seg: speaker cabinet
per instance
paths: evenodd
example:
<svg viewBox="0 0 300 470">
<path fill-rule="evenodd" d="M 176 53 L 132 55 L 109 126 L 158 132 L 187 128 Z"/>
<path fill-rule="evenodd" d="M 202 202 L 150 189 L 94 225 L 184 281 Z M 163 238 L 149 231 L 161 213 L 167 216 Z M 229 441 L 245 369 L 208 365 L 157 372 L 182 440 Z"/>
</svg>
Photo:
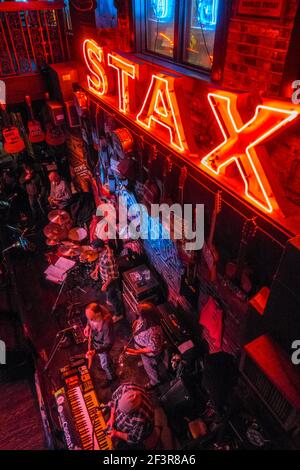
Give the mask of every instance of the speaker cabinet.
<svg viewBox="0 0 300 470">
<path fill-rule="evenodd" d="M 299 236 L 289 240 L 283 254 L 274 280 L 271 287 L 271 290 L 264 314 L 268 330 L 277 341 L 290 353 L 292 341 L 300 338 L 300 238 Z"/>
<path fill-rule="evenodd" d="M 51 119 L 51 121 L 55 126 L 59 126 L 65 123 L 65 119 L 64 110 L 62 104 L 58 102 L 52 101 L 48 101 L 47 104 L 49 115 Z"/>
<path fill-rule="evenodd" d="M 50 80 L 51 95 L 57 100 L 62 102 L 72 100 L 73 98 L 73 84 L 78 82 L 78 74 L 76 64 L 71 62 L 66 63 L 50 64 L 49 78 Z"/>
<path fill-rule="evenodd" d="M 300 299 L 300 236 L 298 236 L 288 241 L 283 254 L 281 258 L 279 266 L 276 275 L 276 280 L 286 286 L 294 295 Z"/>
<path fill-rule="evenodd" d="M 289 353 L 291 350 L 291 344 L 296 339 L 300 339 L 300 300 L 299 295 L 297 296 L 283 283 L 276 279 L 272 284 L 271 293 L 265 311 L 265 323 L 267 326 L 267 330 Z"/>
</svg>

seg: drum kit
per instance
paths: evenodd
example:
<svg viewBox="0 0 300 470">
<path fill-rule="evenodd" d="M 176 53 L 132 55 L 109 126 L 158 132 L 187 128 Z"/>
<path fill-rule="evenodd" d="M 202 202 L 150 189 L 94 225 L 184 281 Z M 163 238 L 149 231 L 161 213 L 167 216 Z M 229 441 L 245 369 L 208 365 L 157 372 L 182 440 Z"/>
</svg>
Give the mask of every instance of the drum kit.
<svg viewBox="0 0 300 470">
<path fill-rule="evenodd" d="M 98 252 L 88 245 L 84 244 L 88 236 L 87 229 L 80 227 L 72 227 L 72 221 L 70 215 L 65 210 L 54 210 L 48 213 L 49 224 L 44 227 L 43 232 L 46 238 L 46 245 L 53 247 L 57 247 L 57 255 L 60 257 L 64 257 L 74 259 L 78 259 L 83 270 L 83 274 L 87 274 L 86 278 L 89 278 L 90 273 L 94 268 L 94 264 L 98 258 Z"/>
</svg>

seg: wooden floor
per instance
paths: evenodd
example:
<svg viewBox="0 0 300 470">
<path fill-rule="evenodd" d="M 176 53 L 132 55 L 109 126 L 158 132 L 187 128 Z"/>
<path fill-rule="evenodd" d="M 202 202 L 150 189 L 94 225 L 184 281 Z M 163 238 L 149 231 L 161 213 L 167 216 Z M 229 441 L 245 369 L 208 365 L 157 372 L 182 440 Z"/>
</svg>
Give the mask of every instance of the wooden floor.
<svg viewBox="0 0 300 470">
<path fill-rule="evenodd" d="M 30 382 L 26 380 L 12 382 L 4 384 L 0 384 L 0 420 L 1 424 L 0 429 L 0 450 L 42 450 L 46 448 L 41 418 L 36 399 Z"/>
</svg>

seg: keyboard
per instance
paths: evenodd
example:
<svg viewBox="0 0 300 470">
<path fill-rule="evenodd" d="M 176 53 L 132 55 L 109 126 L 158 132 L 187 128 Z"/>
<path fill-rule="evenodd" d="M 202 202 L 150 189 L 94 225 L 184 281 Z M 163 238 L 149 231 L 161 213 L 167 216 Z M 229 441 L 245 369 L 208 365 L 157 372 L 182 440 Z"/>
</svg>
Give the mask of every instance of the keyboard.
<svg viewBox="0 0 300 470">
<path fill-rule="evenodd" d="M 65 386 L 55 392 L 55 396 L 59 418 L 63 433 L 67 449 L 98 450 L 112 450 L 113 448 L 111 439 L 105 433 L 106 425 L 94 387 L 87 367 L 85 365 L 77 368 L 71 367 L 64 367 L 61 371 L 65 382 Z"/>
</svg>

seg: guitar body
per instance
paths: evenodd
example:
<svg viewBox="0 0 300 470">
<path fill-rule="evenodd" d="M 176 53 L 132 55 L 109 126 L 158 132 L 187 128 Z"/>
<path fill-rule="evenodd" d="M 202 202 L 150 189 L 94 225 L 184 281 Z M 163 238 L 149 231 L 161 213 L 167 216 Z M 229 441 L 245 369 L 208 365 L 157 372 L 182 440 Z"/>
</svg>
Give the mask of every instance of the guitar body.
<svg viewBox="0 0 300 470">
<path fill-rule="evenodd" d="M 233 282 L 239 284 L 240 288 L 247 294 L 251 292 L 253 288 L 253 284 L 251 278 L 252 270 L 247 266 L 243 267 L 243 268 L 239 274 L 238 270 L 239 272 L 239 267 L 238 262 L 234 262 L 232 261 L 227 263 L 225 270 L 226 277 Z"/>
<path fill-rule="evenodd" d="M 9 127 L 4 128 L 2 132 L 4 141 L 4 148 L 5 152 L 10 153 L 18 153 L 24 150 L 25 148 L 25 144 L 23 140 L 20 135 L 19 130 L 17 127 L 13 126 L 9 126 Z"/>
<path fill-rule="evenodd" d="M 215 282 L 217 278 L 217 263 L 219 259 L 219 255 L 213 243 L 214 236 L 215 232 L 217 217 L 221 210 L 222 198 L 221 191 L 218 191 L 215 196 L 215 200 L 214 209 L 212 215 L 212 219 L 211 223 L 210 232 L 207 242 L 204 243 L 202 251 L 203 257 L 207 265 L 209 272 L 209 278 L 211 282 Z"/>
<path fill-rule="evenodd" d="M 242 272 L 241 277 L 240 284 L 242 289 L 246 294 L 250 294 L 251 290 L 252 292 L 253 286 L 252 280 L 251 278 L 252 272 L 251 268 L 247 267 L 245 267 Z"/>
<path fill-rule="evenodd" d="M 65 143 L 65 135 L 61 126 L 56 126 L 49 122 L 46 126 L 46 135 L 45 139 L 47 144 L 51 146 L 56 146 L 61 145 Z"/>
<path fill-rule="evenodd" d="M 208 267 L 210 275 L 210 281 L 214 282 L 216 280 L 217 276 L 217 271 L 216 267 L 217 263 L 219 260 L 219 254 L 214 245 L 210 245 L 212 246 L 210 248 L 205 242 L 202 249 L 203 256 L 206 263 Z"/>
<path fill-rule="evenodd" d="M 33 143 L 39 143 L 44 141 L 45 139 L 45 135 L 43 131 L 39 122 L 40 121 L 33 120 L 35 121 L 29 121 L 28 124 L 28 137 L 30 142 Z"/>
<path fill-rule="evenodd" d="M 225 268 L 225 274 L 228 279 L 241 288 L 244 293 L 249 294 L 253 288 L 253 284 L 251 278 L 252 271 L 245 262 L 246 252 L 249 240 L 255 236 L 257 228 L 254 217 L 253 219 L 245 221 L 242 232 L 242 236 L 240 244 L 238 257 L 236 261 L 232 261 L 228 262 Z"/>
<path fill-rule="evenodd" d="M 90 327 L 90 330 L 88 340 L 88 344 L 87 359 L 88 361 L 87 368 L 90 369 L 92 365 L 93 357 L 96 351 L 92 350 L 92 330 Z"/>
<path fill-rule="evenodd" d="M 226 264 L 225 272 L 226 276 L 228 279 L 234 281 L 232 280 L 236 279 L 238 270 L 238 263 L 233 261 L 231 261 Z"/>
<path fill-rule="evenodd" d="M 40 122 L 35 119 L 34 118 L 32 107 L 31 99 L 29 95 L 25 95 L 25 100 L 27 107 L 29 115 L 29 118 L 27 126 L 28 128 L 28 137 L 30 142 L 33 143 L 39 143 L 44 141 L 45 139 L 45 135 L 41 126 Z"/>
</svg>

